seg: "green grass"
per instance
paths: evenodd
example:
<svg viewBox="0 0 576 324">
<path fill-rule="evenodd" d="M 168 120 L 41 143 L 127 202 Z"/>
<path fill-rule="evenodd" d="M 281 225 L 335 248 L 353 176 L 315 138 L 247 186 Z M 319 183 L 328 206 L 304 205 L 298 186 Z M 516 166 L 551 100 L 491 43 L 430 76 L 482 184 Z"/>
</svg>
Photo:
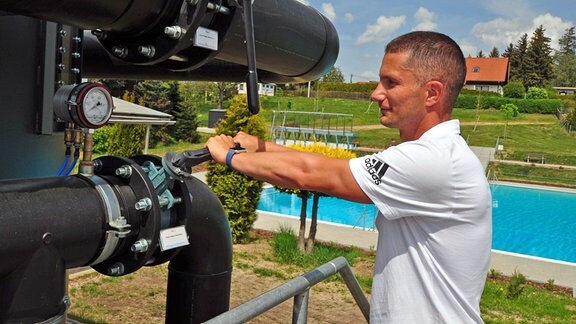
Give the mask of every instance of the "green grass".
<svg viewBox="0 0 576 324">
<path fill-rule="evenodd" d="M 320 244 L 316 245 L 313 252 L 309 254 L 303 254 L 298 251 L 296 238 L 292 229 L 284 228 L 280 228 L 280 231 L 276 234 L 272 240 L 272 245 L 276 261 L 282 264 L 291 264 L 301 266 L 299 267 L 312 268 L 317 267 L 334 259 L 340 256 L 345 257 L 349 264 L 353 265 L 356 260 L 362 253 L 357 248 L 348 248 L 344 249 L 331 245 L 324 245 Z"/>
<path fill-rule="evenodd" d="M 508 285 L 505 281 L 499 280 L 489 279 L 485 286 L 480 305 L 483 319 L 487 323 L 573 323 L 576 319 L 576 299 L 559 292 L 551 292 L 547 290 L 526 285 L 519 297 L 515 299 L 507 298 L 506 296 Z"/>
</svg>

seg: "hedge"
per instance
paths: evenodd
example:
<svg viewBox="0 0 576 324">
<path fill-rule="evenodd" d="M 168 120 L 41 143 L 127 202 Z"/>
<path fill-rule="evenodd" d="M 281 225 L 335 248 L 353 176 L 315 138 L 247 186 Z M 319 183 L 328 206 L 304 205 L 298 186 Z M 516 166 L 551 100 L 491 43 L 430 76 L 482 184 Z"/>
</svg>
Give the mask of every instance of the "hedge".
<svg viewBox="0 0 576 324">
<path fill-rule="evenodd" d="M 520 99 L 497 97 L 480 97 L 460 94 L 454 107 L 465 109 L 498 109 L 503 105 L 508 104 L 512 104 L 518 107 L 519 112 L 524 113 L 556 114 L 557 110 L 563 107 L 562 99 L 533 99 L 529 100 L 525 99 Z"/>
</svg>

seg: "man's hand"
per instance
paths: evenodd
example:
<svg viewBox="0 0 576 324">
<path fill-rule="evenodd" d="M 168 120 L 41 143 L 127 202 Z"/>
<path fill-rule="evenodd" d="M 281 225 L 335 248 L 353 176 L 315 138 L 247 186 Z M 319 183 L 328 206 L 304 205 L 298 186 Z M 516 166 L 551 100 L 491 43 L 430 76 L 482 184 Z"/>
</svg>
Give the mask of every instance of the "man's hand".
<svg viewBox="0 0 576 324">
<path fill-rule="evenodd" d="M 230 148 L 236 147 L 234 140 L 231 136 L 225 135 L 219 135 L 212 137 L 206 142 L 206 146 L 209 150 L 211 155 L 215 161 L 219 163 L 224 165 L 226 161 L 226 156 Z"/>
<path fill-rule="evenodd" d="M 242 147 L 246 149 L 247 152 L 261 152 L 266 151 L 265 144 L 264 140 L 260 139 L 259 138 L 241 131 L 234 137 L 234 143 L 238 144 Z"/>
</svg>

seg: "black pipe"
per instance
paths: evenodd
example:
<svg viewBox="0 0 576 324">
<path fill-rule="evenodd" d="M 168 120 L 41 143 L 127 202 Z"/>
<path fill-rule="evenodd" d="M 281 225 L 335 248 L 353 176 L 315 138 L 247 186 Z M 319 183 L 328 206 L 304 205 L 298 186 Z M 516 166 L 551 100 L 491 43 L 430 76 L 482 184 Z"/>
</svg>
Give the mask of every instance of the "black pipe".
<svg viewBox="0 0 576 324">
<path fill-rule="evenodd" d="M 187 232 L 190 238 L 190 244 L 182 250 L 170 261 L 167 292 L 166 313 L 166 323 L 201 323 L 228 310 L 229 306 L 232 268 L 232 239 L 228 220 L 220 202 L 213 192 L 201 181 L 195 178 L 183 181 L 183 191 L 189 191 L 192 204 L 186 226 Z"/>
<path fill-rule="evenodd" d="M 11 180 L 0 181 L 0 259 L 0 323 L 9 319 L 16 322 L 39 322 L 55 316 L 62 312 L 65 289 L 65 269 L 87 264 L 97 254 L 105 232 L 105 212 L 98 194 L 90 184 L 78 177 L 58 177 L 41 179 Z"/>
<path fill-rule="evenodd" d="M 97 1 L 89 0 L 30 0 L 26 1 L 16 0 L 0 0 L 0 9 L 21 15 L 78 27 L 84 29 L 93 29 L 100 28 L 110 31 L 130 35 L 139 35 L 148 31 L 159 23 L 168 23 L 178 11 L 181 1 L 173 1 L 149 0 L 144 2 L 131 0 Z"/>
<path fill-rule="evenodd" d="M 203 27 L 219 30 L 218 49 L 214 51 L 194 46 L 190 42 L 197 25 L 190 25 L 194 29 L 178 40 L 169 39 L 163 32 L 164 28 L 170 26 L 184 14 L 192 13 L 179 7 L 181 1 L 146 1 L 145 5 L 139 1 L 121 0 L 117 1 L 37 0 L 32 1 L 0 0 L 0 9 L 11 12 L 88 29 L 99 29 L 108 33 L 109 37 L 101 41 L 107 44 L 105 53 L 99 53 L 103 48 L 84 48 L 84 64 L 83 77 L 127 78 L 133 72 L 135 79 L 222 80 L 221 70 L 228 77 L 237 71 L 227 73 L 216 60 L 225 62 L 241 70 L 241 78 L 234 78 L 226 81 L 243 81 L 248 68 L 242 12 L 231 7 L 230 15 L 202 13 L 200 4 L 206 5 L 206 0 L 201 0 L 194 11 L 194 20 Z M 339 44 L 337 33 L 332 23 L 315 10 L 294 0 L 260 0 L 253 3 L 254 30 L 258 71 L 261 81 L 276 82 L 303 82 L 317 79 L 328 72 L 337 59 Z M 138 45 L 156 45 L 157 56 L 147 58 L 135 52 Z M 127 57 L 123 58 L 109 54 L 116 45 L 125 45 L 131 48 Z M 216 61 L 216 67 L 210 67 L 198 73 L 188 73 Z M 140 68 L 131 63 L 143 64 L 140 77 L 137 73 Z M 162 68 L 147 68 L 153 63 Z M 123 60 L 131 64 L 117 64 Z"/>
</svg>

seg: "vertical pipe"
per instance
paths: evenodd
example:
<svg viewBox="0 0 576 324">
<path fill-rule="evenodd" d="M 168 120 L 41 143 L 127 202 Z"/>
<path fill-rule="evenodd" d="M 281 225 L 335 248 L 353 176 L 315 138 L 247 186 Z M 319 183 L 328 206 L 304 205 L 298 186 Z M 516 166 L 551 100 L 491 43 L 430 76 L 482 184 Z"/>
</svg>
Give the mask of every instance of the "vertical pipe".
<svg viewBox="0 0 576 324">
<path fill-rule="evenodd" d="M 184 184 L 187 188 L 193 203 L 187 218 L 186 230 L 190 238 L 190 244 L 181 251 L 170 261 L 169 266 L 166 309 L 166 323 L 200 323 L 212 318 L 228 310 L 229 306 L 232 265 L 232 239 L 227 217 L 220 202 L 213 192 L 201 181 L 195 178 L 185 180 Z"/>
</svg>

